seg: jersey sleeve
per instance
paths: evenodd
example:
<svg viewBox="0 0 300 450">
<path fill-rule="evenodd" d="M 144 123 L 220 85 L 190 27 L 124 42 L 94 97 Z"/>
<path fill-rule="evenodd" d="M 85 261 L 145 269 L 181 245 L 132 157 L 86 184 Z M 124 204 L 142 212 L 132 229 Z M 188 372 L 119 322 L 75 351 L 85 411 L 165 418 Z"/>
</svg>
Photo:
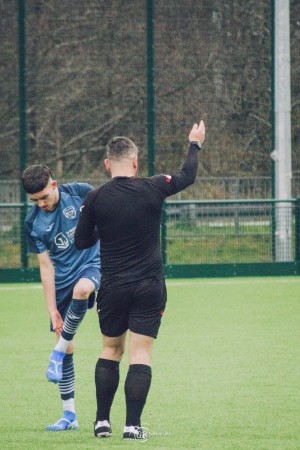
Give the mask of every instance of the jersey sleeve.
<svg viewBox="0 0 300 450">
<path fill-rule="evenodd" d="M 87 194 L 85 198 L 84 202 L 80 209 L 80 214 L 79 221 L 76 228 L 75 235 L 75 245 L 77 249 L 81 250 L 92 247 L 96 243 L 99 238 L 98 233 L 96 228 L 96 221 L 94 211 L 92 207 L 92 194 Z"/>
<path fill-rule="evenodd" d="M 94 189 L 94 187 L 87 183 L 76 183 L 77 191 L 79 196 L 84 199 L 87 193 L 92 190 Z"/>
<path fill-rule="evenodd" d="M 175 172 L 170 175 L 159 175 L 151 177 L 150 179 L 153 183 L 160 191 L 161 194 L 164 199 L 169 196 L 173 195 L 183 190 L 190 185 L 193 184 L 196 178 L 198 166 L 199 151 L 197 146 L 193 144 L 190 144 L 188 153 L 185 160 L 183 165 L 180 171 Z"/>
<path fill-rule="evenodd" d="M 70 183 L 59 185 L 59 190 L 66 192 L 72 196 L 74 195 L 78 196 L 82 199 L 84 199 L 86 195 L 89 191 L 93 190 L 94 188 L 93 186 L 87 183 L 83 183 L 73 182 L 74 183 Z"/>
</svg>

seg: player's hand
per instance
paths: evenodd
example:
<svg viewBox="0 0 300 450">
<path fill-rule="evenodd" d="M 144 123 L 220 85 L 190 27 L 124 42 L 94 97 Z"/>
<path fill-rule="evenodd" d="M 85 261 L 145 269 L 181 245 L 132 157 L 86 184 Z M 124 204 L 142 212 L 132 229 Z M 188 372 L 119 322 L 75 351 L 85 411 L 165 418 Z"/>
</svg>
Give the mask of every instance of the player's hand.
<svg viewBox="0 0 300 450">
<path fill-rule="evenodd" d="M 201 143 L 203 143 L 205 139 L 205 126 L 203 120 L 201 120 L 199 126 L 198 124 L 194 124 L 194 125 L 190 132 L 189 137 L 189 141 L 197 141 Z"/>
<path fill-rule="evenodd" d="M 56 310 L 50 313 L 50 317 L 52 324 L 53 329 L 56 333 L 57 336 L 60 336 L 62 331 L 63 323 L 62 317 L 61 316 L 58 310 Z"/>
</svg>

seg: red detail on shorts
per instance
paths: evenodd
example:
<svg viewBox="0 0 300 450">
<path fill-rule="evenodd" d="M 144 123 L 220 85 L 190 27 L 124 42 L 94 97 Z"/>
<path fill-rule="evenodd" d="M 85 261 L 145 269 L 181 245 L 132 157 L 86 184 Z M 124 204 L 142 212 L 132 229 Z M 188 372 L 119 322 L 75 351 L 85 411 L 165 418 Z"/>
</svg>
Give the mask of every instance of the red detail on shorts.
<svg viewBox="0 0 300 450">
<path fill-rule="evenodd" d="M 164 311 L 163 310 L 161 312 L 160 310 L 161 317 L 164 313 Z"/>
<path fill-rule="evenodd" d="M 165 175 L 166 181 L 166 182 L 170 182 L 172 177 L 169 175 Z"/>
</svg>

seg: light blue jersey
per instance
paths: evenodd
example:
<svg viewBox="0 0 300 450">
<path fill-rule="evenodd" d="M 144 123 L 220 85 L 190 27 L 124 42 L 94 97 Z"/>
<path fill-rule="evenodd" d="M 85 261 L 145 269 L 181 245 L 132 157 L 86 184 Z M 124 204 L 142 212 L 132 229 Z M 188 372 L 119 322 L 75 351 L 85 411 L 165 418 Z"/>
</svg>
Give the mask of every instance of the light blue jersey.
<svg viewBox="0 0 300 450">
<path fill-rule="evenodd" d="M 59 201 L 54 211 L 44 211 L 36 205 L 33 206 L 27 215 L 25 221 L 25 225 L 30 252 L 38 254 L 48 250 L 52 262 L 55 268 L 55 279 L 56 289 L 62 289 L 71 284 L 76 280 L 80 278 L 81 273 L 86 269 L 90 267 L 100 268 L 100 245 L 99 241 L 91 248 L 80 251 L 76 249 L 74 242 L 74 236 L 76 227 L 79 219 L 80 209 L 86 194 L 93 188 L 89 184 L 83 183 L 73 183 L 58 186 L 59 194 Z"/>
</svg>

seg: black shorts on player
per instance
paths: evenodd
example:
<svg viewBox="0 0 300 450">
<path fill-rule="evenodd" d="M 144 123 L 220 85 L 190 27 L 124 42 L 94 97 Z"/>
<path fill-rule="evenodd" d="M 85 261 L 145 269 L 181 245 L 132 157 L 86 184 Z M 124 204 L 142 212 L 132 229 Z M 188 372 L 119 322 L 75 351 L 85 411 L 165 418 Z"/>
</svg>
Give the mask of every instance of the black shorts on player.
<svg viewBox="0 0 300 450">
<path fill-rule="evenodd" d="M 121 336 L 125 331 L 129 330 L 135 333 L 156 338 L 161 323 L 161 319 L 165 309 L 167 299 L 166 288 L 164 279 L 148 278 L 136 284 L 125 287 L 113 288 L 101 287 L 98 293 L 97 302 L 97 308 L 101 332 L 106 336 L 111 337 Z"/>
</svg>

